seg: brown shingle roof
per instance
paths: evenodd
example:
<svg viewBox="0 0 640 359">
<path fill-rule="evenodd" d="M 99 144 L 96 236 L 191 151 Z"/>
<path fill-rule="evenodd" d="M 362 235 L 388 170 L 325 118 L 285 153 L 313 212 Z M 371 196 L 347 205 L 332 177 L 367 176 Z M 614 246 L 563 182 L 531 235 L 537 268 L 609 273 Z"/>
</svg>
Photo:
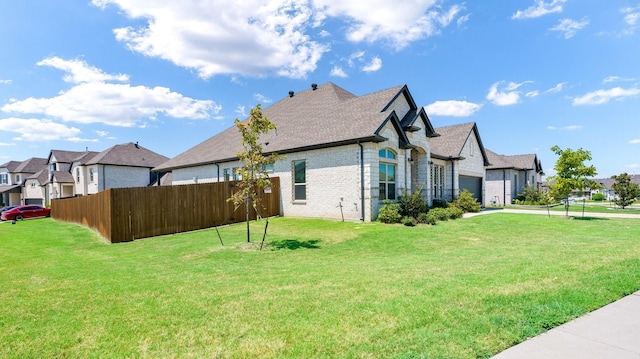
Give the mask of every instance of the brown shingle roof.
<svg viewBox="0 0 640 359">
<path fill-rule="evenodd" d="M 87 151 L 75 151 L 55 150 L 51 150 L 49 157 L 50 160 L 52 156 L 55 157 L 56 161 L 62 163 L 71 163 L 77 158 L 83 155 Z"/>
<path fill-rule="evenodd" d="M 391 101 L 398 96 L 404 94 L 411 100 L 406 86 L 399 86 L 361 96 L 354 95 L 332 83 L 326 83 L 314 89 L 309 89 L 293 94 L 262 110 L 264 115 L 276 125 L 277 130 L 261 136 L 265 153 L 275 152 L 283 153 L 326 145 L 355 142 L 356 140 L 369 141 L 380 139 L 377 133 L 392 113 L 388 110 L 383 112 Z M 234 125 L 183 153 L 155 168 L 154 171 L 166 171 L 171 169 L 231 160 L 237 158 L 237 153 L 242 151 L 240 134 Z M 395 122 L 399 128 L 401 118 Z"/>
<path fill-rule="evenodd" d="M 486 169 L 504 169 L 511 168 L 521 170 L 534 170 L 537 172 L 542 172 L 541 164 L 536 154 L 507 155 L 501 155 L 488 150 L 487 153 L 491 165 Z"/>
<path fill-rule="evenodd" d="M 91 165 L 95 164 L 140 167 L 152 168 L 166 162 L 169 158 L 149 150 L 137 144 L 132 143 L 128 143 L 114 146 L 91 157 L 91 159 L 86 162 L 86 165 Z"/>
<path fill-rule="evenodd" d="M 74 183 L 74 179 L 70 172 L 62 171 L 53 171 L 52 176 L 52 181 L 55 177 L 56 182 L 63 183 Z"/>
<path fill-rule="evenodd" d="M 431 138 L 431 148 L 432 156 L 438 158 L 460 158 L 465 144 L 470 136 L 475 136 L 482 155 L 483 156 L 484 166 L 488 166 L 490 164 L 477 127 L 475 122 L 461 124 L 441 127 L 436 128 L 435 131 L 441 136 Z"/>
<path fill-rule="evenodd" d="M 0 165 L 0 167 L 8 168 L 7 169 L 7 171 L 11 173 L 15 172 L 15 169 L 22 163 L 18 161 L 10 161 Z"/>
<path fill-rule="evenodd" d="M 47 167 L 47 159 L 43 158 L 31 158 L 20 163 L 20 165 L 16 168 L 15 172 L 22 173 L 35 173 Z"/>
</svg>

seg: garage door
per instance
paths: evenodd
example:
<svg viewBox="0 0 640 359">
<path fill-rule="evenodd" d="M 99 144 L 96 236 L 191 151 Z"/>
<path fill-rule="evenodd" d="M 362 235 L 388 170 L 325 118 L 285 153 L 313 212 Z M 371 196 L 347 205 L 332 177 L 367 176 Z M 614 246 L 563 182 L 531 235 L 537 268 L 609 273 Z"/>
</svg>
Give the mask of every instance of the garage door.
<svg viewBox="0 0 640 359">
<path fill-rule="evenodd" d="M 28 205 L 38 205 L 42 206 L 43 204 L 43 200 L 41 199 L 25 199 L 25 204 Z"/>
<path fill-rule="evenodd" d="M 470 191 L 478 202 L 482 203 L 482 178 L 478 177 L 460 176 L 459 181 L 460 191 L 466 189 Z"/>
</svg>

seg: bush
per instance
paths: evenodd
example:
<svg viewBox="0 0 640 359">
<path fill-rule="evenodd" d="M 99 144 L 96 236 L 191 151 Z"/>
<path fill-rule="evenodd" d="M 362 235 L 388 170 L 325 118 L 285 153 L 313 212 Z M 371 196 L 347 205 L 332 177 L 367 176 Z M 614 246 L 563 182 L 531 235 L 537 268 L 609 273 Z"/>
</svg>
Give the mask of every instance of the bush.
<svg viewBox="0 0 640 359">
<path fill-rule="evenodd" d="M 533 185 L 529 185 L 524 188 L 523 192 L 518 194 L 515 200 L 512 200 L 513 204 L 524 205 L 543 205 L 547 203 L 548 197 L 546 193 L 537 188 Z"/>
<path fill-rule="evenodd" d="M 429 216 L 428 214 L 423 212 L 424 213 L 420 213 L 417 218 L 417 223 L 422 224 L 426 224 L 435 225 L 436 220 L 435 219 L 433 216 Z"/>
<path fill-rule="evenodd" d="M 446 208 L 448 207 L 448 203 L 446 200 L 442 199 L 433 199 L 431 208 Z"/>
<path fill-rule="evenodd" d="M 378 217 L 378 221 L 389 224 L 396 223 L 400 223 L 402 217 L 400 214 L 400 206 L 396 203 L 389 200 L 384 200 L 383 204 L 379 210 Z"/>
<path fill-rule="evenodd" d="M 603 201 L 604 199 L 604 195 L 601 193 L 597 193 L 592 195 L 592 200 L 597 201 Z"/>
<path fill-rule="evenodd" d="M 447 221 L 450 217 L 450 212 L 448 208 L 443 208 L 437 207 L 439 208 L 433 208 L 426 214 L 431 217 L 436 221 Z"/>
<path fill-rule="evenodd" d="M 420 213 L 426 212 L 426 204 L 422 197 L 422 188 L 417 188 L 412 194 L 408 194 L 406 189 L 403 189 L 403 193 L 398 199 L 398 203 L 400 207 L 400 215 L 405 216 L 417 218 Z"/>
<path fill-rule="evenodd" d="M 472 212 L 480 212 L 481 206 L 473 196 L 473 194 L 465 188 L 453 202 L 454 206 L 460 209 L 465 213 Z"/>
<path fill-rule="evenodd" d="M 436 225 L 437 221 L 438 221 L 437 214 L 435 213 L 431 213 L 432 211 L 430 210 L 426 215 L 425 223 L 428 224 L 432 225 Z"/>
<path fill-rule="evenodd" d="M 453 220 L 455 219 L 462 218 L 463 214 L 464 214 L 463 210 L 453 205 L 446 209 L 448 214 L 448 218 Z"/>
<path fill-rule="evenodd" d="M 415 218 L 407 216 L 406 216 L 401 219 L 401 223 L 406 226 L 410 226 L 411 227 L 416 226 L 417 223 Z"/>
</svg>

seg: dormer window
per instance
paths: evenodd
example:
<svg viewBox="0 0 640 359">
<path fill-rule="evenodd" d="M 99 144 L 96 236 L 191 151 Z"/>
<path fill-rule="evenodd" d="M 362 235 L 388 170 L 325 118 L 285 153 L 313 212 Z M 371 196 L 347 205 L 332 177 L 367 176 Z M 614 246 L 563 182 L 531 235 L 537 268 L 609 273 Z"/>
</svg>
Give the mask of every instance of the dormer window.
<svg viewBox="0 0 640 359">
<path fill-rule="evenodd" d="M 56 163 L 51 163 L 49 166 L 50 171 L 56 171 Z"/>
</svg>

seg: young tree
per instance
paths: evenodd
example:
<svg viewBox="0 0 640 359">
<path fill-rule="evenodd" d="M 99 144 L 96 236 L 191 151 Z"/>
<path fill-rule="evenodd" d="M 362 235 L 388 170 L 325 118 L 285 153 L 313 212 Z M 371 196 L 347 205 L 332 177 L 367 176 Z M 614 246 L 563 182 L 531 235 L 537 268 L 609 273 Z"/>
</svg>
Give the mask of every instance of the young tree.
<svg viewBox="0 0 640 359">
<path fill-rule="evenodd" d="M 575 151 L 569 148 L 563 150 L 557 145 L 550 149 L 559 156 L 557 161 L 554 166 L 556 174 L 547 178 L 552 196 L 557 199 L 561 198 L 565 200 L 565 208 L 566 214 L 568 217 L 569 205 L 568 197 L 573 190 L 583 191 L 586 188 L 599 188 L 598 184 L 588 178 L 597 175 L 596 169 L 593 165 L 587 166 L 584 162 L 592 159 L 590 151 L 585 150 L 581 148 Z"/>
<path fill-rule="evenodd" d="M 627 206 L 633 204 L 640 188 L 640 185 L 637 183 L 631 182 L 631 176 L 626 173 L 621 174 L 610 177 L 616 181 L 612 186 L 618 198 L 613 201 L 623 209 Z"/>
<path fill-rule="evenodd" d="M 252 206 L 257 213 L 257 206 L 259 199 L 256 189 L 263 189 L 271 185 L 266 167 L 275 163 L 281 157 L 273 153 L 267 157 L 263 153 L 262 145 L 259 140 L 261 134 L 265 134 L 272 130 L 276 130 L 276 126 L 267 118 L 263 115 L 260 103 L 256 107 L 251 109 L 249 120 L 242 122 L 236 118 L 235 122 L 236 126 L 241 134 L 244 151 L 236 153 L 243 165 L 239 170 L 241 178 L 236 185 L 237 189 L 228 200 L 233 202 L 236 208 L 244 203 L 246 207 L 247 241 L 250 242 L 249 218 L 249 211 Z"/>
</svg>

